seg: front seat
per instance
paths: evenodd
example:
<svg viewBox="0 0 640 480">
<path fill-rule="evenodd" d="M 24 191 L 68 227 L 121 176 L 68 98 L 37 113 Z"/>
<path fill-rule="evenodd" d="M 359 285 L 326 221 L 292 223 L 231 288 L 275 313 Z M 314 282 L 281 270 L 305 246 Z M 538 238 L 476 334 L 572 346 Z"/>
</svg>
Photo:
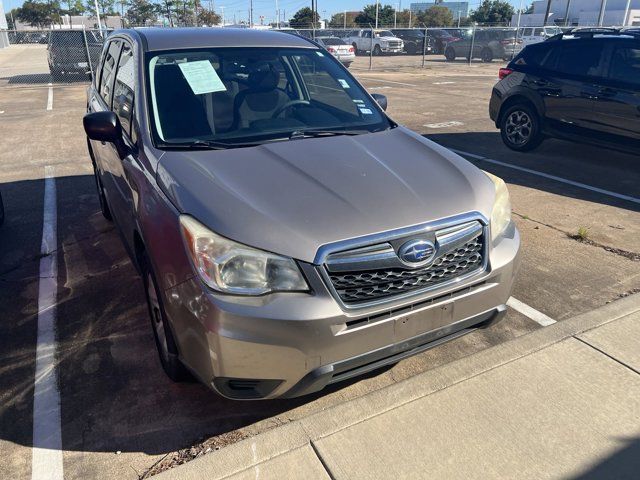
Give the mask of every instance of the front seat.
<svg viewBox="0 0 640 480">
<path fill-rule="evenodd" d="M 277 110 L 291 100 L 287 94 L 278 88 L 280 78 L 280 74 L 270 62 L 259 66 L 250 73 L 247 80 L 248 87 L 237 94 L 234 103 L 234 128 L 245 128 L 250 127 L 253 122 L 260 120 L 270 119 Z"/>
</svg>

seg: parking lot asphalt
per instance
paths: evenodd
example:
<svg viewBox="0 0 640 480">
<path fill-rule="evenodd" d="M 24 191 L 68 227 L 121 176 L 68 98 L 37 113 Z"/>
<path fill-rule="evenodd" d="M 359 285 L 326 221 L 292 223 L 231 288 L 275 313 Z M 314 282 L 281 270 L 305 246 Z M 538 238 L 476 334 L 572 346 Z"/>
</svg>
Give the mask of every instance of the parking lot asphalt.
<svg viewBox="0 0 640 480">
<path fill-rule="evenodd" d="M 8 478 L 28 478 L 31 471 L 34 377 L 37 328 L 39 268 L 43 223 L 44 167 L 53 167 L 57 192 L 57 246 L 56 365 L 61 406 L 62 446 L 65 478 L 136 478 L 209 448 L 215 448 L 378 389 L 504 341 L 543 328 L 535 319 L 511 308 L 504 321 L 357 380 L 336 385 L 318 394 L 295 400 L 242 403 L 221 399 L 199 384 L 173 384 L 161 373 L 140 282 L 113 228 L 100 214 L 81 122 L 86 103 L 83 85 L 31 88 L 0 88 L 0 184 L 7 218 L 0 231 L 0 301 L 3 312 L 0 330 L 0 471 Z M 532 153 L 517 154 L 505 149 L 487 114 L 488 100 L 500 63 L 466 65 L 462 62 L 448 65 L 434 58 L 425 70 L 419 68 L 420 57 L 375 57 L 375 70 L 369 71 L 367 58 L 358 58 L 352 70 L 370 91 L 388 95 L 390 116 L 436 142 L 459 151 L 479 167 L 502 176 L 509 183 L 515 219 L 522 233 L 523 260 L 513 297 L 551 320 L 559 321 L 603 305 L 640 288 L 640 203 L 628 200 L 640 197 L 638 159 L 625 154 L 553 140 Z M 581 226 L 588 230 L 584 241 L 572 238 Z M 192 452 L 175 452 L 195 446 Z"/>
</svg>

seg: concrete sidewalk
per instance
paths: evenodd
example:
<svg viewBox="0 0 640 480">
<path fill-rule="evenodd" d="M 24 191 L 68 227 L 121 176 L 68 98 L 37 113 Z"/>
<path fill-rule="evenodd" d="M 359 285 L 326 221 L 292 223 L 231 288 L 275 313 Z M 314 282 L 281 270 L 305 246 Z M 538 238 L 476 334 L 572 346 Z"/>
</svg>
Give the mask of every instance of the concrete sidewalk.
<svg viewBox="0 0 640 480">
<path fill-rule="evenodd" d="M 158 479 L 258 478 L 262 479 L 315 478 L 353 479 L 408 478 L 635 478 L 640 478 L 640 298 L 638 294 L 457 361 L 349 402 L 277 428 L 207 455 L 159 475 Z"/>
</svg>

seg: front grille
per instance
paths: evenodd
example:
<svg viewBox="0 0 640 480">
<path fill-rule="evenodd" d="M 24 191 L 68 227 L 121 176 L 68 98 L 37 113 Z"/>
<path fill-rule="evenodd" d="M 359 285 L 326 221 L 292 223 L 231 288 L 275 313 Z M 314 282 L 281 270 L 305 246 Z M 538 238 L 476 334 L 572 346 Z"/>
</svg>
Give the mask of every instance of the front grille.
<svg viewBox="0 0 640 480">
<path fill-rule="evenodd" d="M 389 48 L 399 48 L 401 44 L 401 42 L 399 41 L 389 41 L 388 44 Z"/>
<path fill-rule="evenodd" d="M 430 265 L 419 268 L 388 268 L 343 272 L 335 272 L 327 271 L 329 279 L 341 300 L 346 304 L 353 305 L 383 299 L 413 291 L 437 286 L 446 282 L 471 273 L 483 267 L 484 235 L 482 233 L 465 243 L 447 251 L 439 251 L 435 261 Z"/>
</svg>

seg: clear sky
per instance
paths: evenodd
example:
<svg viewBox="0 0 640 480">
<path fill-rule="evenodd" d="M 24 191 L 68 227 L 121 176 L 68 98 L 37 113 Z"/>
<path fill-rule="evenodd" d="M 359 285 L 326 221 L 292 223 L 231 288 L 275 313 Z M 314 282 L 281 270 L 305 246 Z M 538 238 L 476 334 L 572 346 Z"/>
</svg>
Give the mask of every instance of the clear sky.
<svg viewBox="0 0 640 480">
<path fill-rule="evenodd" d="M 225 21 L 231 21 L 235 15 L 237 21 L 246 20 L 248 16 L 249 0 L 201 0 L 204 6 L 208 6 L 210 1 L 219 14 L 221 10 L 220 6 L 224 6 Z M 371 3 L 376 0 L 318 0 L 318 10 L 322 18 L 330 18 L 331 14 L 345 11 L 358 11 L 365 5 Z M 254 10 L 254 23 L 259 23 L 261 14 L 264 18 L 265 24 L 276 20 L 276 0 L 253 0 Z M 311 1 L 293 0 L 278 0 L 278 4 L 283 16 L 289 19 L 298 9 L 311 5 Z M 4 6 L 6 12 L 22 4 L 24 0 L 3 0 Z M 476 8 L 482 0 L 469 0 L 470 10 Z M 401 0 L 402 8 L 409 8 L 410 0 Z M 398 4 L 399 0 L 381 1 L 381 4 Z M 517 9 L 521 0 L 508 0 Z M 531 0 L 524 0 L 523 5 L 527 6 L 531 4 Z M 61 0 L 62 4 L 66 5 L 66 0 Z M 414 1 L 430 1 L 428 0 L 412 0 Z"/>
</svg>

